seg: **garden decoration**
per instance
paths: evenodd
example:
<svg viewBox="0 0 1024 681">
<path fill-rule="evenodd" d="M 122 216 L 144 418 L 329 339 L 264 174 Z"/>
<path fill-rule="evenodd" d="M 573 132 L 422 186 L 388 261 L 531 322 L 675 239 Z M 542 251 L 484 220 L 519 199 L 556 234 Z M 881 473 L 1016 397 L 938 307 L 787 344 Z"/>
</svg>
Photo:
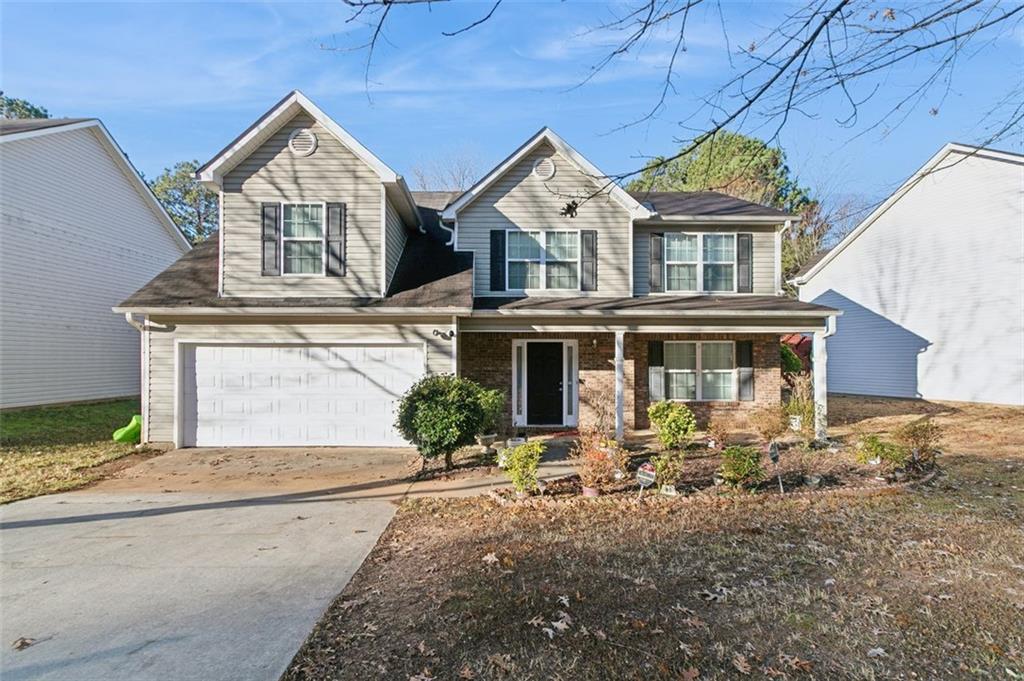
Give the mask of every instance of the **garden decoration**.
<svg viewBox="0 0 1024 681">
<path fill-rule="evenodd" d="M 780 452 L 779 447 L 777 442 L 773 441 L 770 445 L 769 450 L 769 457 L 773 464 L 777 477 L 780 489 L 780 493 L 784 493 L 784 490 L 780 472 L 779 471 L 778 464 Z"/>
<path fill-rule="evenodd" d="M 649 462 L 646 462 L 638 468 L 636 475 L 636 479 L 640 487 L 638 499 L 642 497 L 644 490 L 655 482 L 656 478 L 655 466 Z"/>
</svg>

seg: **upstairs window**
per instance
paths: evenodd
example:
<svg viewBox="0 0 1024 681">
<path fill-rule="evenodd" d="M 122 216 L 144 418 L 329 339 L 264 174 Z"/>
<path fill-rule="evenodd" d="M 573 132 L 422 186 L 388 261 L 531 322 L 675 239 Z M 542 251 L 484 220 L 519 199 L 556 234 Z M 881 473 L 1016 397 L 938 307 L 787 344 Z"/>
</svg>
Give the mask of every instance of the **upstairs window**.
<svg viewBox="0 0 1024 681">
<path fill-rule="evenodd" d="M 282 243 L 282 273 L 286 275 L 323 275 L 325 271 L 324 256 L 324 204 L 304 203 L 306 204 L 283 204 L 283 211 L 281 239 Z"/>
<path fill-rule="evenodd" d="M 664 241 L 665 290 L 669 292 L 736 292 L 736 234 L 701 234 L 665 233 Z"/>
<path fill-rule="evenodd" d="M 509 230 L 507 234 L 506 261 L 507 289 L 512 291 L 545 289 L 550 290 L 580 290 L 580 234 L 575 231 L 529 231 Z"/>
</svg>

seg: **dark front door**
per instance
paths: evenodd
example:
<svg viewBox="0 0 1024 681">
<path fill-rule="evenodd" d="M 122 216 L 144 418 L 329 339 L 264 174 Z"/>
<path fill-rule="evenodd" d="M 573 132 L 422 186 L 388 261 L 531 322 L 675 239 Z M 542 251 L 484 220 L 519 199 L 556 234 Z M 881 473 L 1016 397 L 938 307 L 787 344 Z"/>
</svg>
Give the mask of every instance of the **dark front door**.
<svg viewBox="0 0 1024 681">
<path fill-rule="evenodd" d="M 563 423 L 563 346 L 561 342 L 528 342 L 527 347 L 527 423 L 533 425 L 555 425 Z"/>
</svg>

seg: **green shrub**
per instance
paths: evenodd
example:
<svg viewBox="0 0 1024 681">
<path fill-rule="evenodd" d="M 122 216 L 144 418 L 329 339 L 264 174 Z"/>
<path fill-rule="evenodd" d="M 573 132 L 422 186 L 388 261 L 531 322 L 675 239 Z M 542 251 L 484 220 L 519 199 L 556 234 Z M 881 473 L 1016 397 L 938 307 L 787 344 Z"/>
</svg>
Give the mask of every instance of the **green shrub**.
<svg viewBox="0 0 1024 681">
<path fill-rule="evenodd" d="M 536 441 L 523 444 L 510 449 L 505 455 L 505 466 L 504 470 L 514 488 L 517 492 L 524 493 L 534 489 L 537 485 L 537 473 L 540 459 L 546 447 L 543 442 Z"/>
<path fill-rule="evenodd" d="M 404 438 L 414 444 L 425 459 L 444 456 L 446 468 L 452 468 L 452 456 L 459 448 L 472 444 L 476 435 L 480 434 L 486 417 L 481 401 L 482 388 L 475 382 L 449 374 L 439 374 L 425 377 L 412 386 L 401 399 L 395 425 Z"/>
<path fill-rule="evenodd" d="M 659 440 L 666 449 L 674 450 L 683 449 L 696 429 L 696 421 L 692 411 L 683 404 L 667 401 L 661 401 L 651 404 L 648 408 L 648 413 L 650 420 L 656 431 Z"/>
<path fill-rule="evenodd" d="M 910 456 L 909 450 L 900 445 L 884 441 L 879 436 L 871 434 L 861 436 L 858 440 L 855 455 L 856 460 L 863 465 L 877 459 L 888 469 L 901 468 L 905 466 Z"/>
<path fill-rule="evenodd" d="M 894 432 L 894 441 L 910 450 L 916 450 L 921 454 L 932 453 L 939 448 L 942 435 L 942 428 L 927 418 L 904 425 Z"/>
<path fill-rule="evenodd" d="M 505 401 L 505 396 L 503 392 L 496 390 L 481 389 L 479 399 L 482 408 L 484 412 L 484 420 L 482 424 L 480 434 L 485 435 L 495 434 L 504 415 Z"/>
<path fill-rule="evenodd" d="M 665 484 L 674 485 L 681 479 L 684 471 L 685 456 L 682 450 L 670 451 L 660 455 L 653 456 L 650 460 L 655 469 L 657 484 L 661 485 Z"/>
<path fill-rule="evenodd" d="M 739 487 L 754 487 L 765 479 L 765 473 L 761 463 L 762 454 L 756 447 L 738 446 L 729 446 L 722 452 L 722 462 L 719 473 L 724 481 L 728 484 Z"/>
<path fill-rule="evenodd" d="M 781 367 L 783 373 L 794 374 L 802 372 L 804 368 L 803 363 L 799 356 L 791 349 L 789 345 L 780 343 L 781 359 Z"/>
</svg>

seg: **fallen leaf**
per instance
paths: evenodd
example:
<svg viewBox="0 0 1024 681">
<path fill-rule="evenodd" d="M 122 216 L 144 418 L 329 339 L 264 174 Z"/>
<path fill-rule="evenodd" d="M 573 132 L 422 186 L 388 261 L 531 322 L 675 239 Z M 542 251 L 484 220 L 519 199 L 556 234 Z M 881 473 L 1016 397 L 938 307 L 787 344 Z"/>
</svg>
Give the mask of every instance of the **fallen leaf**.
<svg viewBox="0 0 1024 681">
<path fill-rule="evenodd" d="M 459 678 L 468 680 L 475 679 L 475 674 L 470 667 L 466 663 L 462 668 L 459 673 Z"/>
<path fill-rule="evenodd" d="M 695 667 L 691 667 L 683 670 L 680 677 L 681 681 L 694 681 L 699 678 L 699 672 Z"/>
<path fill-rule="evenodd" d="M 735 654 L 732 659 L 732 665 L 738 672 L 745 675 L 749 675 L 752 669 L 750 664 L 743 655 Z"/>
<path fill-rule="evenodd" d="M 563 595 L 558 597 L 558 603 L 564 606 L 565 607 L 569 607 L 569 597 L 565 595 Z"/>
<path fill-rule="evenodd" d="M 882 647 L 877 647 L 869 650 L 867 654 L 869 658 L 876 658 L 888 656 L 886 652 Z"/>
<path fill-rule="evenodd" d="M 549 639 L 553 639 L 555 634 L 554 630 L 546 627 L 542 629 L 543 632 L 548 635 Z"/>
<path fill-rule="evenodd" d="M 531 619 L 526 623 L 535 627 L 541 626 L 545 621 L 539 614 Z"/>
<path fill-rule="evenodd" d="M 500 561 L 499 560 L 495 553 L 493 552 L 487 554 L 482 558 L 483 562 L 489 565 L 492 565 Z"/>
<path fill-rule="evenodd" d="M 566 622 L 561 620 L 551 622 L 552 627 L 560 633 L 565 631 L 570 627 Z"/>
<path fill-rule="evenodd" d="M 33 638 L 24 637 L 20 637 L 12 643 L 12 648 L 16 650 L 22 650 L 33 645 L 37 640 Z"/>
</svg>

